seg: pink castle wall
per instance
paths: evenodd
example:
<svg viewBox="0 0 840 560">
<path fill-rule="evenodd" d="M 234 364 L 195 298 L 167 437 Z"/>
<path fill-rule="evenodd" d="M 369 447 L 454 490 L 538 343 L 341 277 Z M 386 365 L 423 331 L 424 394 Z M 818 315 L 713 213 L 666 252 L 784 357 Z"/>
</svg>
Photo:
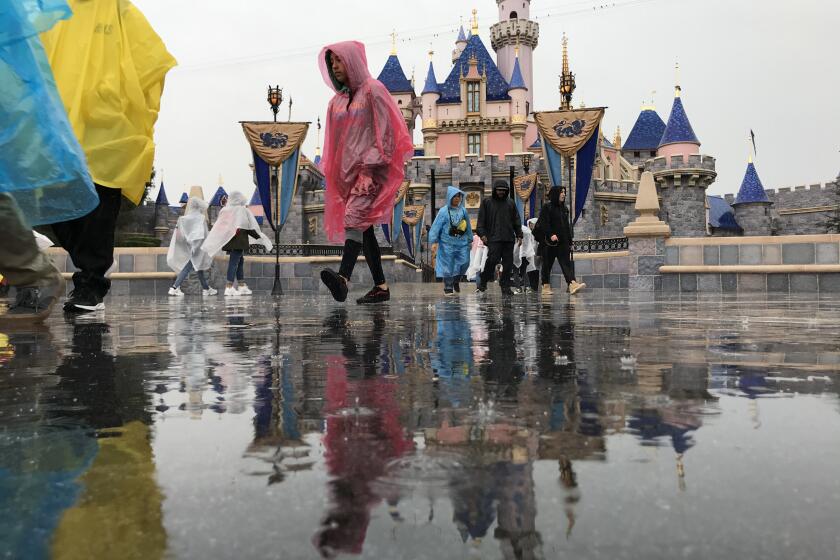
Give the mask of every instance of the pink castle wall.
<svg viewBox="0 0 840 560">
<path fill-rule="evenodd" d="M 487 140 L 489 153 L 502 155 L 513 152 L 513 142 L 510 133 L 501 131 L 489 132 Z"/>
<path fill-rule="evenodd" d="M 460 133 L 454 133 L 450 134 L 440 134 L 437 140 L 436 153 L 441 159 L 449 157 L 453 155 L 461 155 L 461 142 Z"/>
<path fill-rule="evenodd" d="M 677 143 L 660 147 L 657 152 L 657 157 L 666 157 L 670 165 L 672 155 L 683 155 L 687 156 L 693 154 L 700 154 L 700 146 L 695 144 Z"/>
</svg>

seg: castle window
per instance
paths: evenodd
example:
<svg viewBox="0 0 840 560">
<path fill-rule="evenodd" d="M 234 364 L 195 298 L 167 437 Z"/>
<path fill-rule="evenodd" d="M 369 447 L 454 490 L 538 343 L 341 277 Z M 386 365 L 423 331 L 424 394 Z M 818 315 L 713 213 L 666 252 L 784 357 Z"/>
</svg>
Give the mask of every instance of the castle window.
<svg viewBox="0 0 840 560">
<path fill-rule="evenodd" d="M 650 157 L 656 157 L 656 151 L 650 151 Z"/>
<path fill-rule="evenodd" d="M 480 82 L 474 81 L 467 82 L 467 113 L 476 113 L 480 112 Z"/>
<path fill-rule="evenodd" d="M 634 153 L 634 158 L 640 158 L 641 156 L 640 157 L 640 152 L 636 151 Z"/>
<path fill-rule="evenodd" d="M 481 155 L 481 134 L 468 134 L 467 141 L 468 142 L 467 151 L 470 154 L 474 154 Z"/>
<path fill-rule="evenodd" d="M 516 11 L 512 11 L 510 14 L 510 19 L 515 20 L 513 19 L 518 19 L 518 15 Z"/>
</svg>

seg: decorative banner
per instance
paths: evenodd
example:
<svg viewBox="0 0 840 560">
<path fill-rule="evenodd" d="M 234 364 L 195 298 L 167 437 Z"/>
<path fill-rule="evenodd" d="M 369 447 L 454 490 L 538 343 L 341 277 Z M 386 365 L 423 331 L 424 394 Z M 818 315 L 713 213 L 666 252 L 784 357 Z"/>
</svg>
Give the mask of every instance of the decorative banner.
<svg viewBox="0 0 840 560">
<path fill-rule="evenodd" d="M 400 236 L 401 228 L 396 226 L 399 224 L 402 218 L 405 204 L 405 200 L 411 180 L 405 180 L 397 191 L 395 198 L 395 202 L 390 223 L 383 224 L 381 225 L 386 241 L 392 246 L 396 243 Z M 391 232 L 393 232 L 393 239 L 391 239 Z"/>
<path fill-rule="evenodd" d="M 415 259 L 416 249 L 419 245 L 423 230 L 425 205 L 406 205 L 404 211 L 402 218 L 402 228 L 406 241 L 408 252 L 412 259 Z"/>
<path fill-rule="evenodd" d="M 282 229 L 292 205 L 297 186 L 300 154 L 300 147 L 306 136 L 309 123 L 289 122 L 241 122 L 245 136 L 251 146 L 258 189 L 265 215 L 273 229 Z"/>
<path fill-rule="evenodd" d="M 514 188 L 516 195 L 515 202 L 520 215 L 520 219 L 523 223 L 528 219 L 532 218 L 535 211 L 536 193 L 536 188 L 538 180 L 538 172 L 514 178 Z"/>
<path fill-rule="evenodd" d="M 577 221 L 581 214 L 588 195 L 597 148 L 599 135 L 599 126 L 604 114 L 604 108 L 544 112 L 534 114 L 543 140 L 543 150 L 550 180 L 553 186 L 568 185 L 568 177 L 564 184 L 562 156 L 569 158 L 577 155 L 576 178 L 576 187 L 574 193 L 568 188 L 574 202 L 573 223 Z"/>
</svg>

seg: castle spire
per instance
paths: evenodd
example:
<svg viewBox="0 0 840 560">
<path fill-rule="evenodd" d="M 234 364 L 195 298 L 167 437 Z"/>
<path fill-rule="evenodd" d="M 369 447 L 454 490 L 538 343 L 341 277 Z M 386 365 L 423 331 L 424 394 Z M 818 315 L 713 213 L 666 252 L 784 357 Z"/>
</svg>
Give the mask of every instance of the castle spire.
<svg viewBox="0 0 840 560">
<path fill-rule="evenodd" d="M 390 35 L 391 37 L 391 43 L 392 43 L 390 55 L 395 55 L 397 54 L 396 41 L 396 32 L 394 29 Z"/>
<path fill-rule="evenodd" d="M 622 143 L 620 124 L 616 129 L 613 142 L 614 146 L 617 150 L 621 150 L 621 141 Z"/>
<path fill-rule="evenodd" d="M 566 35 L 564 31 L 562 38 L 562 72 L 564 75 L 569 73 L 568 47 L 568 40 Z"/>
<path fill-rule="evenodd" d="M 433 65 L 433 60 L 434 51 L 430 50 L 428 54 L 430 59 L 429 66 L 425 83 L 421 96 L 429 93 L 434 93 L 440 95 L 440 89 L 435 76 Z"/>
<path fill-rule="evenodd" d="M 317 126 L 316 124 L 317 131 L 316 158 L 319 158 L 321 154 L 321 128 L 320 115 L 317 118 Z"/>
<path fill-rule="evenodd" d="M 568 40 L 564 32 L 562 40 L 562 70 L 560 87 L 561 99 L 561 109 L 568 110 L 572 108 L 571 102 L 573 93 L 576 87 L 574 74 L 570 72 L 568 54 Z"/>
<path fill-rule="evenodd" d="M 678 61 L 675 66 L 675 97 L 677 98 L 681 97 L 680 74 L 680 67 Z"/>
<path fill-rule="evenodd" d="M 471 33 L 473 35 L 477 35 L 479 31 L 478 19 L 477 14 L 477 9 L 474 8 L 472 11 L 472 16 L 473 16 L 472 20 Z"/>
</svg>

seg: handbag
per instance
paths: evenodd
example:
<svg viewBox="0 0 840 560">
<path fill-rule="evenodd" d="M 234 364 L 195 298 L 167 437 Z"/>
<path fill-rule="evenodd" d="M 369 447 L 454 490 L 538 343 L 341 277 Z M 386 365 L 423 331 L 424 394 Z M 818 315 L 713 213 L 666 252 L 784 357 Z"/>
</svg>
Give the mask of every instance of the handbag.
<svg viewBox="0 0 840 560">
<path fill-rule="evenodd" d="M 449 235 L 453 237 L 459 238 L 463 236 L 465 232 L 460 230 L 457 226 L 452 224 L 451 211 L 447 208 L 448 215 L 449 219 L 450 228 L 449 229 Z"/>
</svg>

